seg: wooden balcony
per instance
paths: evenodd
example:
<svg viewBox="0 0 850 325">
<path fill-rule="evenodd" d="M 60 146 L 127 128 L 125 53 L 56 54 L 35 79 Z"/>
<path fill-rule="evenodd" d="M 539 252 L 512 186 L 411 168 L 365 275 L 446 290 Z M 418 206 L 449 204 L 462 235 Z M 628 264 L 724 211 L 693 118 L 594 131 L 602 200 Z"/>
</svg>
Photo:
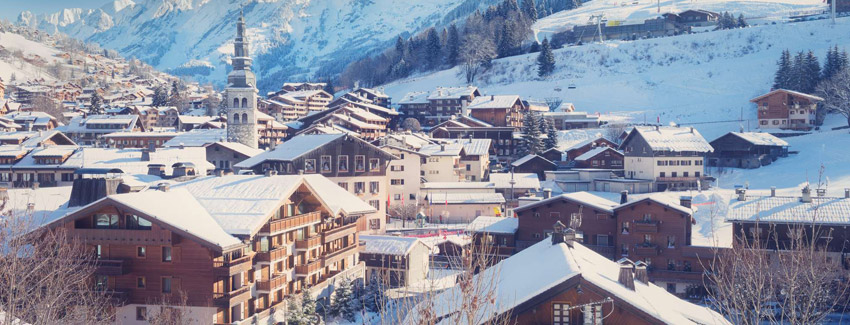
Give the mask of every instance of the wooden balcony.
<svg viewBox="0 0 850 325">
<path fill-rule="evenodd" d="M 633 225 L 632 231 L 639 233 L 658 233 L 658 221 L 651 221 L 641 220 L 639 221 L 635 221 Z"/>
<path fill-rule="evenodd" d="M 356 244 L 347 247 L 327 254 L 323 257 L 324 265 L 329 265 L 338 261 L 352 254 L 358 253 L 360 245 Z"/>
<path fill-rule="evenodd" d="M 288 282 L 285 274 L 276 274 L 274 277 L 268 280 L 261 280 L 256 282 L 257 287 L 257 291 L 268 292 L 274 291 L 285 286 Z"/>
<path fill-rule="evenodd" d="M 636 255 L 641 256 L 657 256 L 659 252 L 658 251 L 658 246 L 654 244 L 640 244 L 635 246 L 634 251 Z"/>
<path fill-rule="evenodd" d="M 320 258 L 315 260 L 311 261 L 307 264 L 301 265 L 295 265 L 295 272 L 297 276 L 305 277 L 313 273 L 318 271 L 324 267 L 324 260 Z"/>
<path fill-rule="evenodd" d="M 322 245 L 322 237 L 319 235 L 314 235 L 314 236 L 300 240 L 295 240 L 295 248 L 298 250 L 305 250 L 313 248 Z"/>
<path fill-rule="evenodd" d="M 693 271 L 674 270 L 662 269 L 651 269 L 648 273 L 650 280 L 684 282 L 703 284 L 703 272 Z"/>
<path fill-rule="evenodd" d="M 115 276 L 119 275 L 123 275 L 127 273 L 125 266 L 124 260 L 115 260 L 97 259 L 92 261 L 95 267 L 95 274 L 100 275 Z"/>
<path fill-rule="evenodd" d="M 250 286 L 246 285 L 226 293 L 213 293 L 213 301 L 215 305 L 219 306 L 223 306 L 228 308 L 237 304 L 241 302 L 246 301 L 251 297 L 251 293 Z"/>
<path fill-rule="evenodd" d="M 256 262 L 273 262 L 281 260 L 288 256 L 286 246 L 281 246 L 272 249 L 267 252 L 257 252 L 255 258 Z"/>
<path fill-rule="evenodd" d="M 317 211 L 305 214 L 273 220 L 263 226 L 260 231 L 261 233 L 276 234 L 292 229 L 320 222 L 321 220 L 321 213 Z"/>
<path fill-rule="evenodd" d="M 250 270 L 252 268 L 252 264 L 253 254 L 249 254 L 234 260 L 229 261 L 213 260 L 214 273 L 217 275 L 223 275 L 230 276 L 242 272 Z"/>
<path fill-rule="evenodd" d="M 70 234 L 83 242 L 91 244 L 107 244 L 130 245 L 163 245 L 167 246 L 172 244 L 172 238 L 170 232 L 166 231 L 143 230 L 125 229 L 84 229 L 78 228 L 71 230 Z"/>
<path fill-rule="evenodd" d="M 356 233 L 357 229 L 357 225 L 355 221 L 351 223 L 343 226 L 328 230 L 322 233 L 323 241 L 325 243 L 331 242 L 338 239 L 342 238 L 351 234 Z"/>
</svg>

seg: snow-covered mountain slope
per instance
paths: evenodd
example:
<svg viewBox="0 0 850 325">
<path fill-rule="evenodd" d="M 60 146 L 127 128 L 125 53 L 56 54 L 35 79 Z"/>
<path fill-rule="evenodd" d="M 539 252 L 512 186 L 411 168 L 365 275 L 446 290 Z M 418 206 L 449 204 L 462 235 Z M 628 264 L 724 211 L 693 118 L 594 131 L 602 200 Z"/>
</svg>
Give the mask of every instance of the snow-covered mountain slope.
<svg viewBox="0 0 850 325">
<path fill-rule="evenodd" d="M 634 41 L 613 41 L 602 44 L 590 44 L 555 50 L 557 66 L 553 75 L 545 79 L 537 77 L 535 54 L 495 60 L 492 69 L 481 76 L 475 84 L 488 94 L 518 94 L 526 98 L 558 97 L 575 104 L 577 110 L 601 114 L 603 118 L 641 122 L 677 123 L 696 127 L 709 141 L 727 132 L 743 129 L 756 130 L 756 110 L 749 100 L 769 90 L 781 51 L 787 49 L 793 52 L 813 50 L 823 63 L 827 48 L 835 45 L 850 50 L 850 18 L 839 18 L 833 27 L 828 20 L 764 25 L 746 28 Z M 806 136 L 787 138 L 792 150 L 801 152 L 766 167 L 753 170 L 725 170 L 720 177 L 719 186 L 726 188 L 747 183 L 756 188 L 775 186 L 798 195 L 798 185 L 806 181 L 816 181 L 821 162 L 825 165 L 825 177 L 831 181 L 832 194 L 842 195 L 841 188 L 850 186 L 850 167 L 846 153 L 833 149 L 850 146 L 850 135 L 847 130 L 831 131 L 831 127 L 842 125 L 845 121 L 841 116 L 830 116 L 822 130 Z M 466 84 L 461 71 L 456 68 L 430 74 L 417 76 L 384 85 L 384 91 L 397 100 L 407 92 L 429 90 L 439 86 L 458 86 Z M 594 131 L 565 135 L 565 141 L 572 141 Z"/>
<path fill-rule="evenodd" d="M 785 20 L 790 16 L 827 9 L 827 4 L 821 0 L 714 0 L 686 1 L 666 0 L 662 1 L 650 0 L 594 0 L 586 3 L 574 10 L 560 12 L 543 18 L 536 22 L 532 28 L 538 33 L 537 37 L 541 40 L 555 32 L 563 31 L 571 28 L 576 25 L 584 25 L 589 23 L 591 15 L 602 15 L 610 22 L 641 22 L 646 19 L 654 18 L 665 13 L 677 13 L 691 9 L 700 9 L 721 12 L 727 11 L 737 16 L 742 13 L 750 23 L 761 23 Z"/>
<path fill-rule="evenodd" d="M 17 81 L 24 81 L 34 79 L 43 78 L 47 80 L 53 80 L 52 76 L 46 72 L 44 67 L 36 66 L 25 59 L 32 59 L 37 56 L 46 62 L 51 63 L 56 60 L 55 55 L 61 52 L 53 48 L 41 43 L 29 40 L 18 34 L 7 32 L 0 32 L 0 43 L 5 49 L 11 53 L 20 51 L 24 59 L 19 59 L 13 55 L 6 57 L 0 58 L 0 76 L 5 82 L 9 83 L 13 74 Z"/>
<path fill-rule="evenodd" d="M 60 31 L 76 38 L 95 42 L 106 48 L 118 50 L 125 57 L 137 57 L 163 70 L 185 67 L 187 63 L 193 67 L 211 66 L 215 69 L 193 76 L 199 80 L 223 83 L 227 70 L 226 65 L 232 52 L 232 42 L 235 32 L 235 21 L 243 4 L 255 67 L 261 87 L 265 90 L 277 89 L 285 79 L 306 79 L 322 66 L 329 65 L 339 67 L 391 42 L 398 34 L 417 31 L 442 21 L 445 15 L 468 0 L 431 0 L 427 1 L 399 0 L 260 0 L 247 2 L 235 0 L 140 0 L 134 3 L 129 0 L 120 0 L 96 10 L 69 9 L 53 15 L 37 16 L 25 12 L 20 15 L 19 23 L 50 31 Z M 191 71 L 199 71 L 204 69 L 181 69 Z M 495 1 L 483 0 L 482 5 Z"/>
</svg>

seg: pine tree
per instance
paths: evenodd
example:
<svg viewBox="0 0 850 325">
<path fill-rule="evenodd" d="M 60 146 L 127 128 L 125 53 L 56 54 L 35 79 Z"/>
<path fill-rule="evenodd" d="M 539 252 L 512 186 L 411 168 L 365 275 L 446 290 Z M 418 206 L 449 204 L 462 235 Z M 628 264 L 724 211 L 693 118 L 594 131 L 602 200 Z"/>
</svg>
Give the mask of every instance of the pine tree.
<svg viewBox="0 0 850 325">
<path fill-rule="evenodd" d="M 790 85 L 791 76 L 792 72 L 792 64 L 790 58 L 790 53 L 788 50 L 784 50 L 781 55 L 780 59 L 778 63 L 778 68 L 776 72 L 774 80 L 773 89 L 788 89 Z"/>
<path fill-rule="evenodd" d="M 154 90 L 154 93 L 151 105 L 155 107 L 159 107 L 168 105 L 167 104 L 168 96 L 167 91 L 162 85 L 158 85 Z"/>
<path fill-rule="evenodd" d="M 555 60 L 548 39 L 545 37 L 541 45 L 541 50 L 539 54 L 537 59 L 538 71 L 538 76 L 543 77 L 550 75 L 554 71 L 555 65 Z"/>
<path fill-rule="evenodd" d="M 536 53 L 540 51 L 540 44 L 536 41 L 532 43 L 529 49 L 529 53 Z"/>
<path fill-rule="evenodd" d="M 91 97 L 90 106 L 89 112 L 92 114 L 101 114 L 103 113 L 103 109 L 102 104 L 103 104 L 103 100 L 100 94 L 96 91 L 95 91 Z"/>
<path fill-rule="evenodd" d="M 737 27 L 742 27 L 740 28 L 747 27 L 748 25 L 744 18 L 743 14 L 739 14 L 737 21 Z"/>
<path fill-rule="evenodd" d="M 544 145 L 540 138 L 541 130 L 537 114 L 529 111 L 524 116 L 522 129 L 523 133 L 523 140 L 518 152 L 520 157 L 531 154 L 538 154 L 544 150 Z"/>
<path fill-rule="evenodd" d="M 556 148 L 558 144 L 559 134 L 557 130 L 553 124 L 549 121 L 544 119 L 546 127 L 546 133 L 547 137 L 544 142 L 546 150 Z"/>
<path fill-rule="evenodd" d="M 299 325 L 300 324 L 306 324 L 305 317 L 303 313 L 301 305 L 297 303 L 294 297 L 290 297 L 287 302 L 288 308 L 287 307 L 286 320 L 287 324 Z"/>
<path fill-rule="evenodd" d="M 327 78 L 326 83 L 323 89 L 326 92 L 333 96 L 335 92 L 335 87 L 333 82 L 333 78 Z"/>
<path fill-rule="evenodd" d="M 817 85 L 820 81 L 821 71 L 818 58 L 814 54 L 811 50 L 806 55 L 804 63 L 804 67 L 803 72 L 805 76 L 804 80 L 804 84 L 801 91 L 810 94 L 814 92 Z"/>
<path fill-rule="evenodd" d="M 511 56 L 513 52 L 512 38 L 513 32 L 513 25 L 509 20 L 503 24 L 500 38 L 498 44 L 497 51 L 500 58 Z"/>
<path fill-rule="evenodd" d="M 316 300 L 313 298 L 309 288 L 305 288 L 302 290 L 301 301 L 301 307 L 300 309 L 307 324 L 316 324 L 321 323 L 321 318 L 318 313 Z"/>
<path fill-rule="evenodd" d="M 431 68 L 435 68 L 440 64 L 442 51 L 441 50 L 441 44 L 439 36 L 434 28 L 430 28 L 427 37 L 427 42 L 426 47 L 427 55 L 427 59 Z"/>
<path fill-rule="evenodd" d="M 357 310 L 354 294 L 352 289 L 351 282 L 344 278 L 334 291 L 333 298 L 330 308 L 330 314 L 335 317 L 342 317 L 352 323 L 355 319 L 355 314 Z"/>
<path fill-rule="evenodd" d="M 453 23 L 449 28 L 446 44 L 447 60 L 448 64 L 453 67 L 459 63 L 460 51 L 460 38 L 457 26 Z"/>
<path fill-rule="evenodd" d="M 788 89 L 796 91 L 802 91 L 806 86 L 805 63 L 805 55 L 803 51 L 799 51 L 795 56 L 793 60 L 792 67 L 791 81 Z"/>
<path fill-rule="evenodd" d="M 395 47 L 396 53 L 399 57 L 400 58 L 404 56 L 405 48 L 406 50 L 407 46 L 404 40 L 400 35 L 397 39 Z"/>
<path fill-rule="evenodd" d="M 522 10 L 524 15 L 532 21 L 536 21 L 538 19 L 538 15 L 537 10 L 534 4 L 534 0 L 523 0 L 522 5 Z"/>
</svg>

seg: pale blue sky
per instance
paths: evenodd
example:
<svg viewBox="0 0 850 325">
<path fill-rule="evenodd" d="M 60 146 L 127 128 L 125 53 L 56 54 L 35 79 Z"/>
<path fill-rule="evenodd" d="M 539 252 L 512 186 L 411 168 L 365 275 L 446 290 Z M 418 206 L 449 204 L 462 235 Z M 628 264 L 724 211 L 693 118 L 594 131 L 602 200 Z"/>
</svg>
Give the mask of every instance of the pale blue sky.
<svg viewBox="0 0 850 325">
<path fill-rule="evenodd" d="M 36 14 L 47 13 L 53 13 L 65 8 L 99 8 L 110 0 L 0 0 L 0 8 L 4 8 L 0 12 L 0 18 L 7 19 L 14 22 L 21 11 L 28 10 Z"/>
</svg>

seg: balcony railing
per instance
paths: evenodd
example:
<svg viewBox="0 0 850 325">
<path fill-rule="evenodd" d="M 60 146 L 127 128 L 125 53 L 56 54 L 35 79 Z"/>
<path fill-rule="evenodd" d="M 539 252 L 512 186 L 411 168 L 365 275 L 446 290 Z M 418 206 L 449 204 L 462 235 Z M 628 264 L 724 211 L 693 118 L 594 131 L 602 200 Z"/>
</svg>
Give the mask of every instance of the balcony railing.
<svg viewBox="0 0 850 325">
<path fill-rule="evenodd" d="M 283 259 L 287 257 L 287 250 L 285 246 L 281 246 L 272 249 L 267 252 L 257 252 L 256 259 L 259 262 L 270 262 L 277 261 Z"/>
<path fill-rule="evenodd" d="M 319 270 L 324 267 L 324 261 L 321 259 L 316 259 L 306 264 L 302 265 L 296 265 L 295 267 L 296 275 L 301 276 L 306 276 Z"/>
<path fill-rule="evenodd" d="M 319 246 L 322 244 L 322 237 L 319 235 L 314 235 L 314 236 L 300 240 L 296 240 L 295 243 L 295 248 L 300 250 L 304 250 Z"/>
<path fill-rule="evenodd" d="M 322 233 L 323 242 L 326 243 L 342 238 L 351 234 L 356 233 L 356 229 L 357 225 L 356 222 L 352 222 L 352 223 L 326 231 Z"/>
<path fill-rule="evenodd" d="M 639 244 L 635 246 L 634 250 L 636 255 L 641 256 L 657 256 L 658 254 L 658 249 L 657 245 L 653 244 Z"/>
<path fill-rule="evenodd" d="M 658 177 L 657 176 L 656 181 L 661 182 L 680 182 L 695 181 L 699 180 L 703 181 L 709 179 L 709 176 L 703 175 L 701 176 L 691 176 L 685 177 L 681 176 L 677 177 Z"/>
<path fill-rule="evenodd" d="M 266 224 L 261 228 L 260 232 L 273 234 L 281 232 L 286 230 L 304 226 L 321 221 L 321 213 L 317 211 L 305 214 L 273 220 Z"/>
<path fill-rule="evenodd" d="M 234 305 L 237 303 L 248 300 L 250 297 L 250 286 L 243 286 L 226 293 L 213 293 L 213 299 L 214 303 L 221 306 L 225 306 L 229 307 Z"/>
<path fill-rule="evenodd" d="M 344 258 L 350 254 L 356 254 L 360 246 L 358 244 L 354 244 L 345 248 L 340 249 L 336 251 L 329 253 L 324 256 L 324 265 L 329 265 L 338 261 L 339 260 Z"/>
<path fill-rule="evenodd" d="M 72 231 L 72 235 L 81 241 L 89 243 L 119 244 L 132 245 L 171 245 L 171 234 L 166 231 L 143 230 L 127 229 L 87 229 L 77 228 Z"/>
<path fill-rule="evenodd" d="M 122 275 L 126 274 L 126 270 L 124 266 L 124 260 L 113 260 L 97 259 L 92 261 L 95 266 L 95 274 L 113 276 L 118 275 Z"/>
<path fill-rule="evenodd" d="M 651 269 L 648 273 L 652 280 L 671 281 L 684 281 L 689 282 L 702 283 L 704 273 L 697 271 L 671 270 L 663 269 Z"/>
<path fill-rule="evenodd" d="M 263 280 L 257 281 L 257 290 L 260 291 L 270 292 L 278 289 L 285 286 L 287 283 L 287 279 L 285 274 L 276 274 L 274 277 L 268 280 Z"/>
<path fill-rule="evenodd" d="M 638 220 L 640 221 L 635 221 L 634 224 L 633 231 L 638 232 L 650 233 L 654 233 L 658 232 L 658 222 L 656 221 Z"/>
<path fill-rule="evenodd" d="M 233 260 L 228 261 L 220 260 L 213 260 L 213 266 L 216 274 L 223 275 L 232 275 L 249 270 L 252 266 L 251 262 L 253 258 L 253 254 L 249 254 Z"/>
</svg>

